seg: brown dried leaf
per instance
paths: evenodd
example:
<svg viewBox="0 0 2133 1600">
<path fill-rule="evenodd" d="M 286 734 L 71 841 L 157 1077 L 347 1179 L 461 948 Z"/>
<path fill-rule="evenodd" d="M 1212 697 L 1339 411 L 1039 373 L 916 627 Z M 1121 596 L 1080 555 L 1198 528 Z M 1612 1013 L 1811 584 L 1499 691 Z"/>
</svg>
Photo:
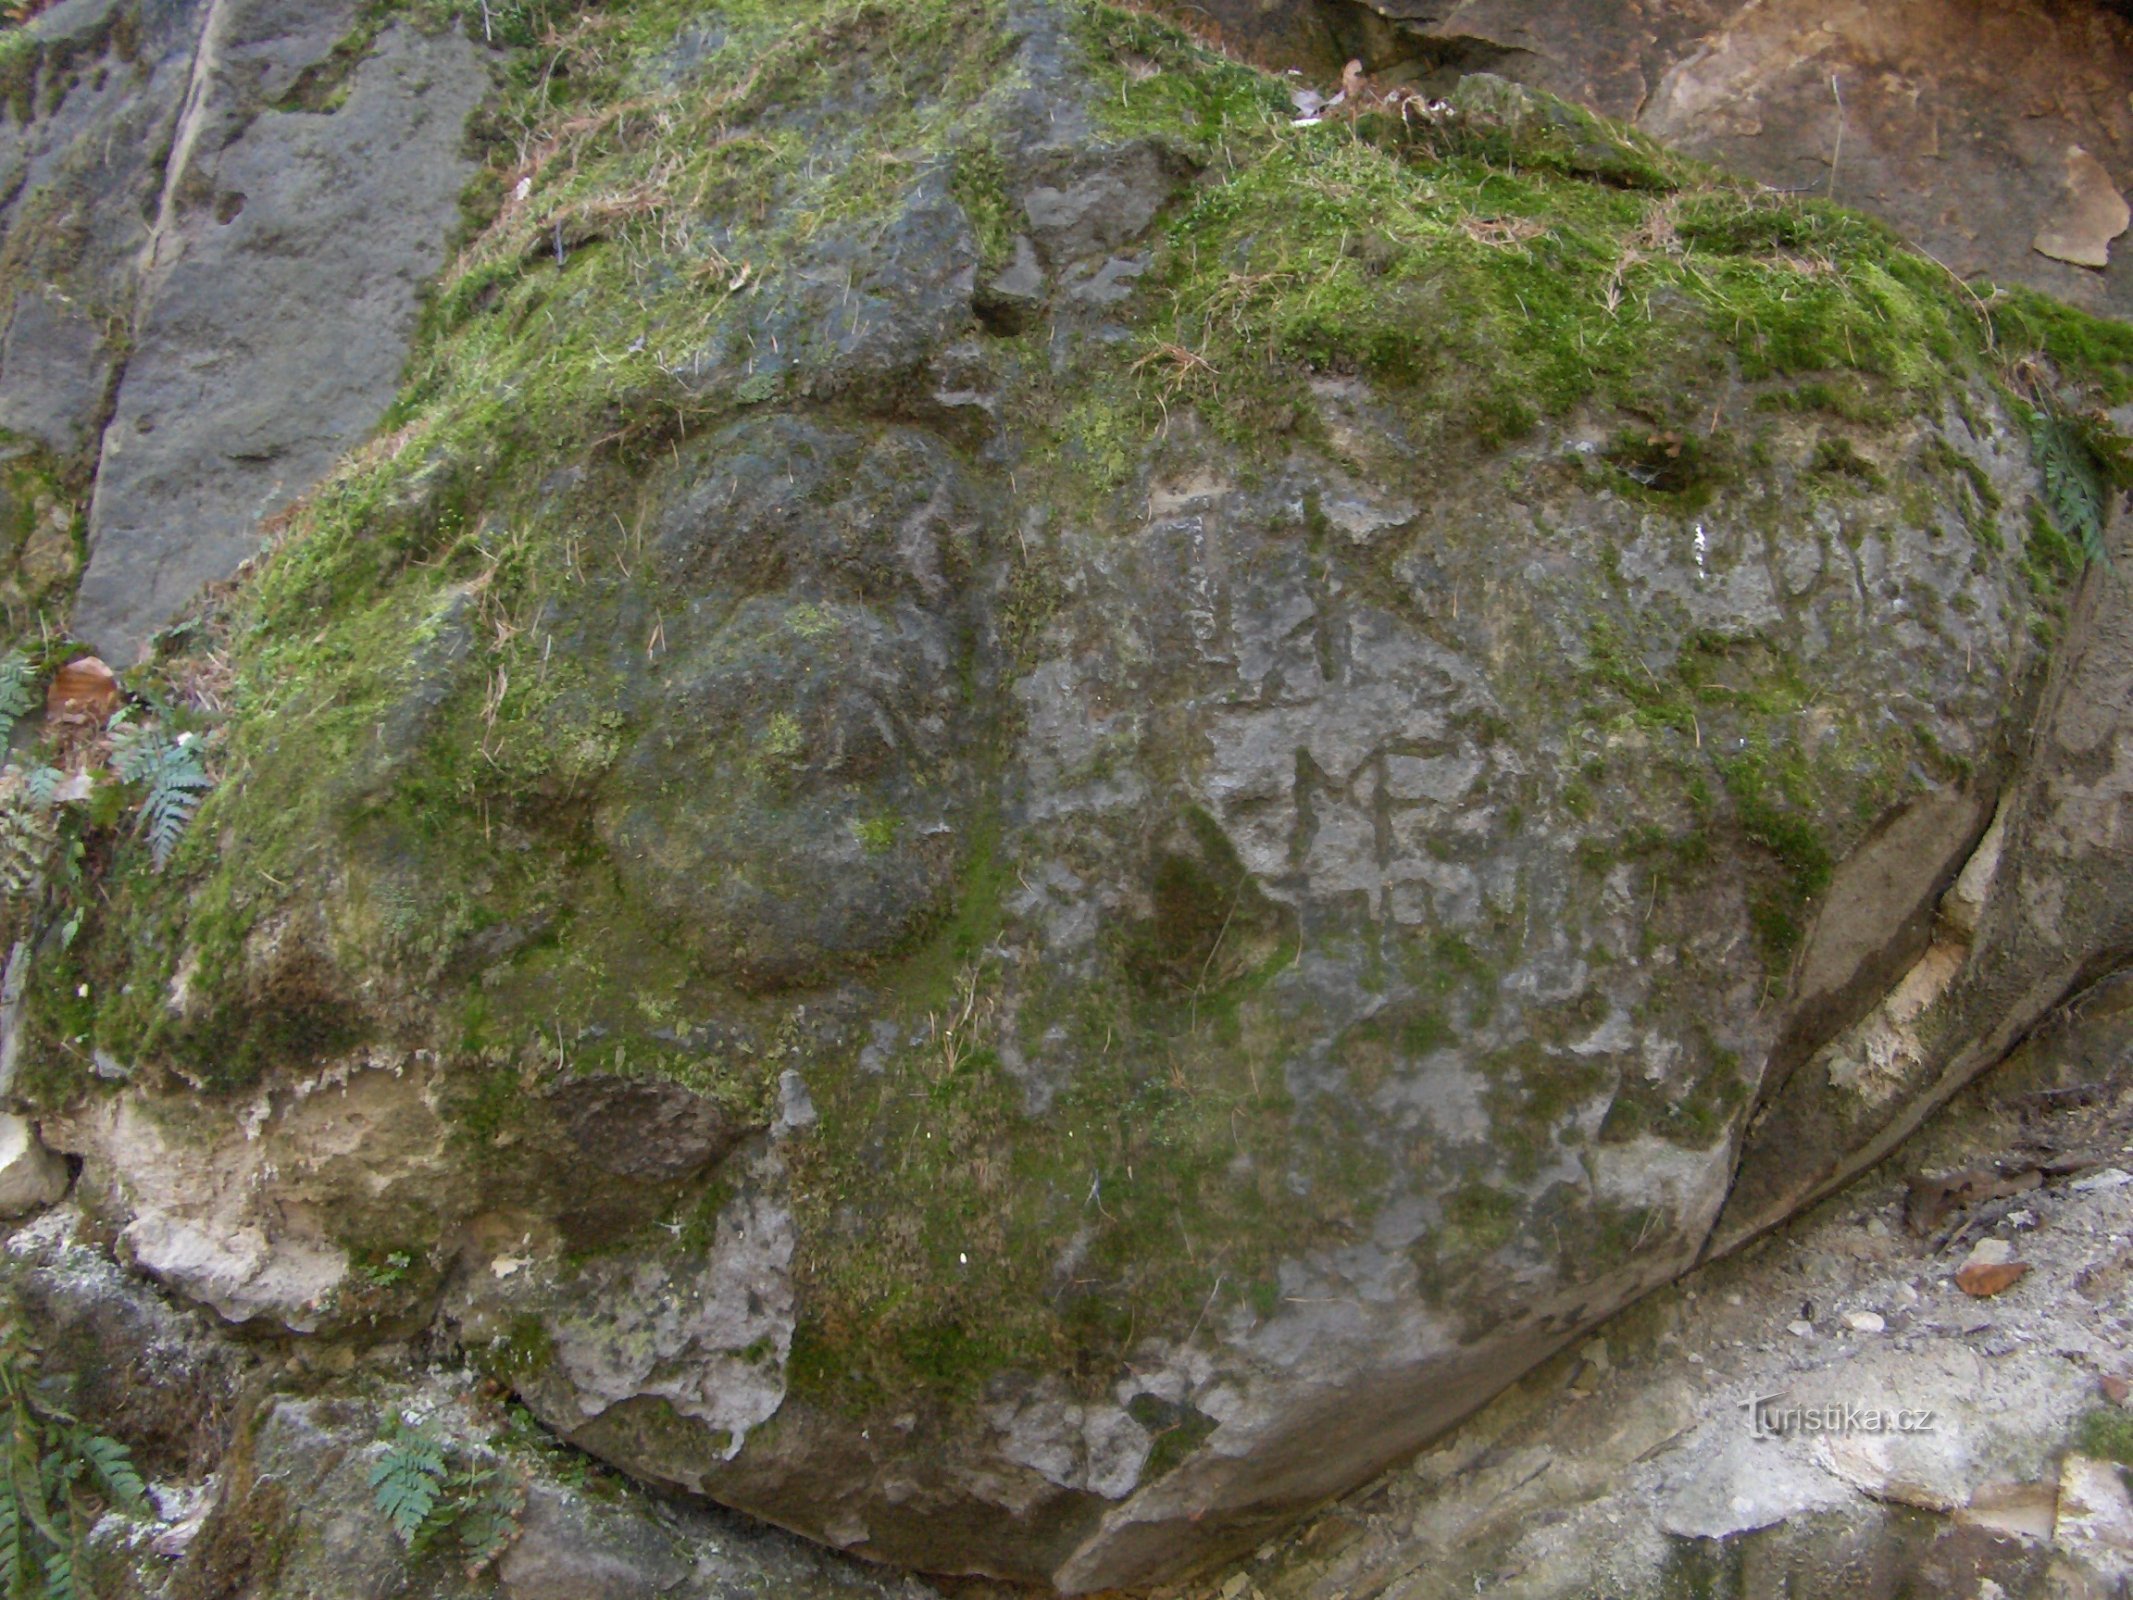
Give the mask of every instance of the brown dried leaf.
<svg viewBox="0 0 2133 1600">
<path fill-rule="evenodd" d="M 77 659 L 60 668 L 48 689 L 46 712 L 48 719 L 100 725 L 118 708 L 122 697 L 116 676 L 103 660 L 91 656 Z"/>
</svg>

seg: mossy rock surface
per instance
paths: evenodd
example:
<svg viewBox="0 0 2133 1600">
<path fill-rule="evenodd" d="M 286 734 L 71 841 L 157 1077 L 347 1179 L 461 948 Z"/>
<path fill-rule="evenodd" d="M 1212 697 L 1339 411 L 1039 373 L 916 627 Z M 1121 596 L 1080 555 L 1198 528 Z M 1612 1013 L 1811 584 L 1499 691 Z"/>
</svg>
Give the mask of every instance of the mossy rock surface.
<svg viewBox="0 0 2133 1600">
<path fill-rule="evenodd" d="M 237 1228 L 263 1199 L 179 1195 L 119 1107 L 169 1105 L 155 1149 L 260 1138 L 279 1210 L 257 1230 L 344 1287 L 282 1304 L 269 1272 L 242 1286 L 248 1316 L 353 1337 L 438 1311 L 548 1423 L 623 1468 L 886 1561 L 1093 1588 L 1160 1580 L 1237 1549 L 1402 1454 L 1704 1247 L 1765 1079 L 1850 1025 L 1910 961 L 2016 761 L 2073 575 L 2034 545 L 2035 476 L 2002 357 L 2059 325 L 2025 304 L 1994 328 L 1966 290 L 1852 213 L 1774 199 L 1528 96 L 1474 84 L 1463 121 L 1291 127 L 1286 89 L 1142 17 L 1078 4 L 641 2 L 561 17 L 510 102 L 539 134 L 498 154 L 387 433 L 303 503 L 276 553 L 213 619 L 234 659 L 229 769 L 170 876 L 125 880 L 71 948 L 39 958 L 24 1073 L 113 1212 Z M 358 1205 L 340 1092 L 362 1101 L 406 1146 Z M 676 1156 L 632 1164 L 602 1115 L 681 1139 Z M 101 1056 L 134 1071 L 122 1094 L 82 1067 Z"/>
</svg>

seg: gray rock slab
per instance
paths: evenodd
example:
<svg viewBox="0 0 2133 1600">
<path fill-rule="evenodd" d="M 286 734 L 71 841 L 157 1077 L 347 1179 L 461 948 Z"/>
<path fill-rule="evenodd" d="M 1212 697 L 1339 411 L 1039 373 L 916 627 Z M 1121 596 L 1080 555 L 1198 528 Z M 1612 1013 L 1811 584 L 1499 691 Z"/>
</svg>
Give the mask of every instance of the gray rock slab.
<svg viewBox="0 0 2133 1600">
<path fill-rule="evenodd" d="M 351 77 L 345 102 L 331 114 L 266 110 L 226 149 L 196 152 L 186 185 L 213 200 L 158 241 L 152 289 L 105 441 L 90 521 L 90 559 L 77 605 L 76 630 L 116 663 L 137 659 L 147 638 L 207 584 L 226 577 L 258 546 L 258 523 L 296 498 L 375 423 L 395 391 L 417 318 L 419 286 L 437 270 L 470 166 L 462 148 L 464 123 L 489 86 L 478 48 L 455 33 L 431 37 L 394 25 Z"/>
</svg>

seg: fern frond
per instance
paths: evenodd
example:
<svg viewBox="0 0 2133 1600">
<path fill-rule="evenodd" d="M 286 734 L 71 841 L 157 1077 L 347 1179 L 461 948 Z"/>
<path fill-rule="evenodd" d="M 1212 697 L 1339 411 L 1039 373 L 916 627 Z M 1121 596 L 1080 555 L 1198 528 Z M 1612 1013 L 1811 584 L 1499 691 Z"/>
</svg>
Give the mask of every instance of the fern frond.
<svg viewBox="0 0 2133 1600">
<path fill-rule="evenodd" d="M 33 1573 L 34 1559 L 26 1545 L 22 1518 L 17 1506 L 14 1488 L 10 1481 L 0 1478 L 0 1595 L 13 1597 L 26 1591 Z"/>
<path fill-rule="evenodd" d="M 78 1435 L 76 1442 L 79 1457 L 86 1461 L 113 1502 L 128 1509 L 137 1509 L 146 1504 L 146 1486 L 132 1462 L 125 1446 L 118 1441 L 103 1435 Z"/>
<path fill-rule="evenodd" d="M 28 895 L 42 879 L 54 835 L 49 817 L 26 802 L 26 797 L 18 794 L 0 802 L 0 901 L 11 901 Z"/>
<path fill-rule="evenodd" d="M 204 792 L 211 787 L 211 780 L 203 773 L 174 773 L 160 779 L 143 804 L 143 823 L 155 867 L 160 870 L 168 863 L 198 807 Z"/>
<path fill-rule="evenodd" d="M 167 741 L 157 728 L 128 725 L 113 728 L 110 770 L 121 783 L 136 783 L 148 776 Z"/>
<path fill-rule="evenodd" d="M 34 673 L 27 654 L 17 650 L 0 657 L 0 747 L 12 737 L 14 726 L 34 705 Z"/>
<path fill-rule="evenodd" d="M 369 1475 L 377 1506 L 407 1545 L 414 1548 L 437 1509 L 447 1469 L 442 1450 L 435 1441 L 411 1429 L 397 1437 Z"/>
<path fill-rule="evenodd" d="M 44 1563 L 44 1600 L 93 1600 L 85 1586 L 78 1581 L 74 1548 L 69 1544 L 60 1544 L 48 1553 Z"/>
<path fill-rule="evenodd" d="M 34 1431 L 24 1431 L 33 1426 L 18 1408 L 8 1463 L 11 1495 L 18 1512 L 31 1531 L 54 1547 L 63 1542 L 48 1506 Z"/>
<path fill-rule="evenodd" d="M 455 1530 L 469 1577 L 476 1577 L 491 1567 L 519 1536 L 525 1496 L 521 1485 L 514 1481 L 499 1481 L 496 1472 L 468 1474 L 468 1488 L 480 1491 L 464 1505 Z"/>
<path fill-rule="evenodd" d="M 149 844 L 154 865 L 160 871 L 169 861 L 213 779 L 207 774 L 202 747 L 194 734 L 184 733 L 172 738 L 158 726 L 126 727 L 114 738 L 111 771 L 123 783 L 145 785 L 138 825 Z"/>
</svg>

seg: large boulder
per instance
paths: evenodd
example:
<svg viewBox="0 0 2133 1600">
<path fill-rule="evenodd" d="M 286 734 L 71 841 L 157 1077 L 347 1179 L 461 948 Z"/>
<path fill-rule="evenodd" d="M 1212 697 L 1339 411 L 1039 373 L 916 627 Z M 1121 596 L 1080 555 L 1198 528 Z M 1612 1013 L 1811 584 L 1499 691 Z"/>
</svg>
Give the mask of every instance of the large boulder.
<svg viewBox="0 0 2133 1600">
<path fill-rule="evenodd" d="M 1440 1432 L 1601 1318 L 1856 1168 L 2123 948 L 2115 857 L 2123 586 L 2083 575 L 2032 458 L 2030 403 L 2128 392 L 2111 331 L 2031 299 L 1981 299 L 1852 214 L 1771 197 L 1502 80 L 1468 79 L 1452 105 L 1293 128 L 1287 89 L 1136 15 L 1031 1 L 985 11 L 903 0 L 785 17 L 602 10 L 557 33 L 510 110 L 543 133 L 488 176 L 488 207 L 444 280 L 390 440 L 334 475 L 206 632 L 234 661 L 225 777 L 167 876 L 129 872 L 31 967 L 18 1089 L 83 1170 L 77 1194 L 147 1272 L 264 1337 L 356 1344 L 437 1324 L 564 1437 L 650 1483 L 706 1495 L 875 1560 L 1092 1590 L 1167 1580 L 1242 1548 Z"/>
</svg>

